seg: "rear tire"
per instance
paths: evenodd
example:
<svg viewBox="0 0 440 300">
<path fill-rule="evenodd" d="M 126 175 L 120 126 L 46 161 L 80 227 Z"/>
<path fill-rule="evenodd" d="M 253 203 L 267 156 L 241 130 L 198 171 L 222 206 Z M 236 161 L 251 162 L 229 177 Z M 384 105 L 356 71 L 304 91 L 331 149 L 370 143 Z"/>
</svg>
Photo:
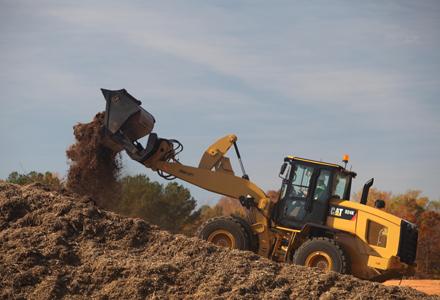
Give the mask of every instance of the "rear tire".
<svg viewBox="0 0 440 300">
<path fill-rule="evenodd" d="M 251 245 L 250 238 L 246 230 L 240 222 L 236 219 L 232 217 L 217 217 L 209 220 L 200 226 L 197 232 L 198 237 L 219 246 L 233 249 L 246 250 L 251 250 Z"/>
<path fill-rule="evenodd" d="M 322 270 L 338 272 L 344 274 L 348 274 L 350 270 L 348 257 L 340 245 L 334 240 L 329 238 L 319 237 L 308 240 L 303 243 L 295 252 L 293 258 L 293 263 L 300 265 L 311 267 L 316 267 Z"/>
</svg>

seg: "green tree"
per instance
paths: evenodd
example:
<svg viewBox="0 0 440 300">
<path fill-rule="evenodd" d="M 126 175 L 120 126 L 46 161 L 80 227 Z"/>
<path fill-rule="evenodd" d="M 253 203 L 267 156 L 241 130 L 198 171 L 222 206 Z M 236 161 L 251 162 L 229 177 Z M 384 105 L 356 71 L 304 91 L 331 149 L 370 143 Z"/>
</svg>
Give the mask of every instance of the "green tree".
<svg viewBox="0 0 440 300">
<path fill-rule="evenodd" d="M 199 212 L 193 212 L 196 206 L 196 201 L 191 195 L 189 190 L 182 186 L 174 182 L 163 185 L 157 182 L 152 182 L 146 175 L 137 175 L 135 176 L 127 176 L 121 179 L 122 193 L 122 198 L 115 210 L 129 216 L 139 217 L 172 232 L 177 232 L 181 231 L 184 225 L 193 221 Z"/>
<path fill-rule="evenodd" d="M 49 172 L 41 173 L 33 171 L 26 174 L 21 174 L 15 171 L 10 173 L 6 180 L 8 182 L 16 184 L 23 185 L 34 183 L 39 183 L 47 186 L 52 189 L 59 189 L 63 186 L 63 182 L 60 179 L 55 173 Z"/>
</svg>

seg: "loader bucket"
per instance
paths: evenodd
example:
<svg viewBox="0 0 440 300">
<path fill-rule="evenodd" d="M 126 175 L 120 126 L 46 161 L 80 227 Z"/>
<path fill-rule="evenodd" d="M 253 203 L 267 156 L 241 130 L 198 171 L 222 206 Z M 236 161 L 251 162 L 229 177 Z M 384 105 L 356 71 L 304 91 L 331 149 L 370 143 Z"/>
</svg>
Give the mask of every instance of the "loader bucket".
<svg viewBox="0 0 440 300">
<path fill-rule="evenodd" d="M 153 129 L 155 121 L 154 117 L 140 106 L 142 103 L 129 94 L 125 89 L 110 91 L 112 90 L 101 89 L 102 92 L 106 101 L 106 106 L 104 122 L 107 138 L 105 142 L 106 146 L 117 152 L 127 148 L 137 140 L 151 133 Z"/>
</svg>

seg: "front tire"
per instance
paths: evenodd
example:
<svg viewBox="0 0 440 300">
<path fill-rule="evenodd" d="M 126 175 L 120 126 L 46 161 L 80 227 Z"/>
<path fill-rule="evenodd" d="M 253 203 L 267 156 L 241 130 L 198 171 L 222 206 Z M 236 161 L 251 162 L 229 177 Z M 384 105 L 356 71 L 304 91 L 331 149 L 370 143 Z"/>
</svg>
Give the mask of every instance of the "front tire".
<svg viewBox="0 0 440 300">
<path fill-rule="evenodd" d="M 250 238 L 246 230 L 242 225 L 237 219 L 230 217 L 217 217 L 209 220 L 200 226 L 197 232 L 198 237 L 214 244 L 218 246 L 224 247 L 232 249 L 247 250 L 251 250 Z"/>
<path fill-rule="evenodd" d="M 308 240 L 303 243 L 295 252 L 293 258 L 293 263 L 300 265 L 311 267 L 315 267 L 325 271 L 333 271 L 345 274 L 349 274 L 349 261 L 347 256 L 341 246 L 334 240 L 329 238 L 319 237 Z"/>
</svg>

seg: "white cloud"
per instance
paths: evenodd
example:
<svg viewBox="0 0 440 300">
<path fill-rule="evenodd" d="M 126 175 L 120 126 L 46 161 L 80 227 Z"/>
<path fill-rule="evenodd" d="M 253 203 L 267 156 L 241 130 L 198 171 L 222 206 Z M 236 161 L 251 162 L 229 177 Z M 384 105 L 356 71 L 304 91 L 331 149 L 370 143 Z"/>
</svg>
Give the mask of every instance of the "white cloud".
<svg viewBox="0 0 440 300">
<path fill-rule="evenodd" d="M 380 70 L 361 70 L 357 67 L 337 66 L 331 63 L 325 64 L 316 64 L 298 69 L 288 60 L 294 59 L 295 51 L 299 53 L 308 53 L 296 40 L 285 40 L 283 45 L 269 45 L 271 51 L 264 52 L 257 40 L 260 36 L 254 32 L 249 38 L 228 33 L 224 28 L 229 28 L 229 24 L 213 25 L 210 19 L 228 19 L 226 13 L 219 10 L 209 9 L 203 13 L 182 13 L 177 9 L 139 9 L 128 4 L 115 7 L 71 7 L 64 9 L 59 8 L 50 10 L 50 15 L 86 28 L 98 29 L 115 34 L 115 43 L 128 42 L 143 48 L 147 51 L 152 49 L 178 57 L 195 64 L 206 66 L 214 71 L 239 80 L 256 90 L 266 90 L 275 92 L 285 97 L 293 98 L 297 101 L 308 101 L 312 100 L 316 102 L 348 104 L 356 102 L 351 108 L 361 110 L 369 107 L 354 99 L 358 97 L 369 96 L 369 103 L 389 101 L 394 103 L 399 101 L 396 92 L 411 80 L 395 72 Z M 404 40 L 408 37 L 400 27 L 384 24 L 379 24 L 374 20 L 370 22 L 372 27 L 368 27 L 369 22 L 363 20 L 360 24 L 361 30 L 388 36 L 392 36 L 399 40 Z M 294 38 L 298 34 L 293 27 L 287 35 Z M 288 49 L 293 52 L 278 51 L 279 46 Z M 416 34 L 409 34 L 411 40 Z M 280 52 L 280 56 L 272 55 Z M 303 37 L 299 35 L 300 43 Z"/>
</svg>

